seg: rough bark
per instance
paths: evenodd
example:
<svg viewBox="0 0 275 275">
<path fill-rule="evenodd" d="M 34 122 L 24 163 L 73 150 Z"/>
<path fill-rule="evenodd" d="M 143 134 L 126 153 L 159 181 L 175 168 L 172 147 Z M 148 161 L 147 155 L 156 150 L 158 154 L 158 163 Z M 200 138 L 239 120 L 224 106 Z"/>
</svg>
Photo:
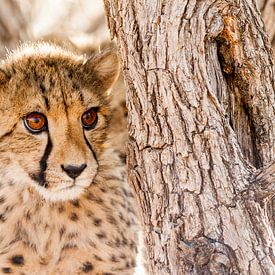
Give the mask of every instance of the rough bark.
<svg viewBox="0 0 275 275">
<path fill-rule="evenodd" d="M 275 268 L 272 247 L 274 239 L 271 205 L 270 201 L 274 194 L 272 183 L 274 165 L 256 173 L 256 169 L 273 160 L 275 152 L 274 81 L 274 69 L 271 52 L 263 26 L 262 20 L 254 2 L 250 0 L 230 1 L 161 0 L 157 1 L 118 1 L 104 0 L 109 28 L 112 36 L 117 38 L 128 92 L 127 97 L 129 138 L 128 151 L 128 165 L 129 179 L 138 200 L 149 260 L 150 274 L 272 274 Z"/>
</svg>

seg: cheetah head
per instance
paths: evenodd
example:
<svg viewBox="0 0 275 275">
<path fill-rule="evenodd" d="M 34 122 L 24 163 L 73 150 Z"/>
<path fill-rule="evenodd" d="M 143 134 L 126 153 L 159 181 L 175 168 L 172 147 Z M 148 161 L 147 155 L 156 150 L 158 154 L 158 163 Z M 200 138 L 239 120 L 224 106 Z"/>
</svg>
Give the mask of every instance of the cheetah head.
<svg viewBox="0 0 275 275">
<path fill-rule="evenodd" d="M 108 125 L 110 113 L 109 109 L 108 92 L 118 76 L 119 70 L 119 63 L 117 55 L 113 52 L 105 52 L 88 59 L 49 44 L 39 43 L 24 46 L 10 56 L 0 67 L 0 178 L 7 180 L 9 184 L 34 187 L 45 199 L 53 201 L 75 199 L 88 187 L 92 184 L 100 165 L 100 159 L 105 150 Z"/>
</svg>

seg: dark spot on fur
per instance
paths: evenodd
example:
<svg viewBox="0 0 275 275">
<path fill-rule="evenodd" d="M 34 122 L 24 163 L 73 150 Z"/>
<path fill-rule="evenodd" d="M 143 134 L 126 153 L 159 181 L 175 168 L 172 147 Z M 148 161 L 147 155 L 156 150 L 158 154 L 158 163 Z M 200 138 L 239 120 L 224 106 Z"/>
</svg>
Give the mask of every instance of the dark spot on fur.
<svg viewBox="0 0 275 275">
<path fill-rule="evenodd" d="M 126 259 L 126 255 L 125 254 L 121 254 L 120 257 L 122 259 Z"/>
<path fill-rule="evenodd" d="M 61 239 L 65 232 L 66 231 L 65 226 L 62 226 L 59 231 L 60 236 L 60 240 Z"/>
<path fill-rule="evenodd" d="M 106 193 L 107 192 L 105 188 L 103 187 L 101 187 L 100 190 L 104 193 Z"/>
<path fill-rule="evenodd" d="M 93 212 L 92 212 L 90 210 L 86 211 L 87 218 L 88 216 L 89 218 L 94 216 Z"/>
<path fill-rule="evenodd" d="M 127 246 L 128 244 L 128 240 L 123 236 L 122 235 L 123 239 L 122 242 L 123 246 Z"/>
<path fill-rule="evenodd" d="M 10 260 L 12 264 L 16 265 L 20 265 L 20 266 L 24 265 L 24 259 L 22 255 L 17 255 L 13 256 Z"/>
<path fill-rule="evenodd" d="M 79 208 L 80 207 L 79 200 L 74 200 L 70 202 L 72 203 L 71 204 L 77 208 Z"/>
<path fill-rule="evenodd" d="M 46 63 L 49 67 L 53 67 L 56 66 L 56 61 L 52 60 L 48 60 Z"/>
<path fill-rule="evenodd" d="M 125 221 L 125 219 L 122 213 L 120 211 L 119 213 L 119 217 L 121 221 Z"/>
<path fill-rule="evenodd" d="M 68 238 L 71 239 L 73 239 L 77 237 L 78 235 L 78 233 L 76 232 L 72 232 L 68 234 Z"/>
<path fill-rule="evenodd" d="M 114 262 L 119 262 L 119 261 L 113 254 L 111 257 L 111 261 Z"/>
<path fill-rule="evenodd" d="M 103 232 L 99 232 L 101 233 L 97 233 L 96 235 L 99 239 L 103 239 L 106 238 L 106 234 Z"/>
<path fill-rule="evenodd" d="M 40 257 L 39 262 L 40 265 L 47 265 L 48 263 L 48 261 L 44 258 Z"/>
<path fill-rule="evenodd" d="M 63 205 L 60 205 L 58 208 L 58 212 L 60 213 L 64 212 L 65 209 Z"/>
<path fill-rule="evenodd" d="M 8 182 L 9 187 L 10 186 L 14 186 L 14 182 L 12 180 Z"/>
<path fill-rule="evenodd" d="M 3 269 L 2 267 L 2 272 L 6 274 L 13 272 L 12 271 L 12 269 L 8 267 L 4 267 Z"/>
<path fill-rule="evenodd" d="M 130 245 L 129 245 L 131 250 L 138 252 L 137 251 L 137 246 L 135 242 L 133 241 L 131 241 Z"/>
<path fill-rule="evenodd" d="M 87 273 L 93 270 L 93 265 L 89 262 L 85 262 L 83 265 L 82 270 L 86 273 Z"/>
<path fill-rule="evenodd" d="M 2 196 L 0 198 L 0 204 L 3 204 L 5 202 L 5 198 L 6 197 Z"/>
<path fill-rule="evenodd" d="M 70 69 L 68 69 L 68 76 L 71 80 L 73 77 L 73 71 Z"/>
<path fill-rule="evenodd" d="M 28 210 L 25 216 L 26 219 L 29 220 L 31 219 L 31 215 L 30 210 Z"/>
<path fill-rule="evenodd" d="M 134 267 L 136 266 L 136 261 L 133 259 L 131 262 L 131 266 Z"/>
<path fill-rule="evenodd" d="M 120 160 L 121 158 L 122 163 L 126 164 L 126 154 L 121 152 L 119 155 Z"/>
<path fill-rule="evenodd" d="M 116 195 L 122 197 L 123 194 L 122 193 L 120 190 L 115 190 L 114 193 Z"/>
<path fill-rule="evenodd" d="M 132 213 L 136 215 L 136 212 L 133 208 L 129 207 L 127 209 L 128 213 Z"/>
<path fill-rule="evenodd" d="M 121 245 L 121 242 L 119 238 L 116 238 L 115 242 L 115 246 L 118 247 L 122 246 Z"/>
<path fill-rule="evenodd" d="M 73 212 L 72 212 L 69 217 L 72 221 L 77 221 L 79 219 L 77 214 Z"/>
<path fill-rule="evenodd" d="M 84 102 L 84 98 L 82 93 L 79 93 L 79 100 L 82 102 Z"/>
<path fill-rule="evenodd" d="M 108 241 L 107 240 L 106 245 L 111 247 L 114 248 L 115 248 L 115 245 L 113 241 Z"/>
<path fill-rule="evenodd" d="M 115 207 L 116 205 L 116 201 L 113 199 L 110 200 L 111 205 Z"/>
<path fill-rule="evenodd" d="M 94 218 L 93 222 L 95 226 L 100 226 L 102 222 L 102 220 L 98 218 Z"/>
<path fill-rule="evenodd" d="M 102 199 L 97 197 L 92 194 L 93 193 L 88 192 L 86 195 L 86 197 L 87 199 L 97 203 L 102 204 L 103 202 L 103 200 Z"/>
<path fill-rule="evenodd" d="M 6 221 L 6 217 L 2 214 L 0 214 L 0 220 L 1 222 L 5 222 Z"/>
<path fill-rule="evenodd" d="M 77 83 L 73 83 L 72 86 L 74 90 L 79 90 L 79 85 Z"/>
<path fill-rule="evenodd" d="M 62 249 L 62 251 L 70 249 L 74 249 L 78 247 L 77 246 L 76 244 L 72 244 L 68 243 L 64 245 Z"/>
<path fill-rule="evenodd" d="M 107 216 L 107 220 L 110 224 L 115 225 L 117 224 L 117 222 L 115 218 L 113 216 L 109 215 Z"/>
<path fill-rule="evenodd" d="M 14 208 L 16 206 L 12 205 L 10 205 L 6 207 L 4 213 L 7 214 L 11 212 Z"/>
<path fill-rule="evenodd" d="M 99 198 L 98 197 L 95 201 L 100 204 L 103 204 L 104 203 L 103 199 Z"/>
<path fill-rule="evenodd" d="M 102 258 L 96 255 L 94 255 L 94 258 L 98 261 L 102 261 Z"/>
<path fill-rule="evenodd" d="M 126 189 L 124 188 L 122 188 L 122 190 L 125 196 L 127 197 L 128 195 L 128 193 Z"/>
<path fill-rule="evenodd" d="M 92 248 L 96 248 L 96 246 L 94 242 L 90 240 L 88 242 L 89 246 L 94 247 Z"/>
</svg>

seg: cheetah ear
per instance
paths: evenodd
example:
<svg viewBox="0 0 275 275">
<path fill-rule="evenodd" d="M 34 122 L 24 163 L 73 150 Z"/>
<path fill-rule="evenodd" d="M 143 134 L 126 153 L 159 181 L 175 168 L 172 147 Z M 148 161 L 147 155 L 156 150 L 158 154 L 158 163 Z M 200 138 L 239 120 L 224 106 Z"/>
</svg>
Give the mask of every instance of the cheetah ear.
<svg viewBox="0 0 275 275">
<path fill-rule="evenodd" d="M 118 56 L 116 52 L 112 51 L 105 51 L 107 52 L 100 53 L 93 57 L 88 60 L 85 64 L 85 71 L 88 72 L 89 76 L 93 81 L 94 82 L 105 91 L 110 89 L 117 79 L 119 75 L 120 69 L 119 57 Z"/>
</svg>

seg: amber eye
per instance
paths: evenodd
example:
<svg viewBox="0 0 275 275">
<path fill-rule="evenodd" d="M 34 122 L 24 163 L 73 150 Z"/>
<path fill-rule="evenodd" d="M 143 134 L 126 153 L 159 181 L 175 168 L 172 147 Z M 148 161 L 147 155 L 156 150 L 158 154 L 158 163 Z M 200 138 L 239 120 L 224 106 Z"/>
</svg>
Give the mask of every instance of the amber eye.
<svg viewBox="0 0 275 275">
<path fill-rule="evenodd" d="M 24 119 L 23 119 L 25 127 L 32 133 L 38 133 L 46 129 L 47 125 L 47 121 L 46 117 L 42 114 L 37 112 L 33 112 L 24 117 Z"/>
<path fill-rule="evenodd" d="M 87 130 L 90 130 L 94 128 L 97 122 L 98 118 L 97 114 L 98 110 L 98 108 L 92 108 L 90 109 L 84 113 L 83 114 L 81 118 L 82 123 L 83 127 Z"/>
</svg>

